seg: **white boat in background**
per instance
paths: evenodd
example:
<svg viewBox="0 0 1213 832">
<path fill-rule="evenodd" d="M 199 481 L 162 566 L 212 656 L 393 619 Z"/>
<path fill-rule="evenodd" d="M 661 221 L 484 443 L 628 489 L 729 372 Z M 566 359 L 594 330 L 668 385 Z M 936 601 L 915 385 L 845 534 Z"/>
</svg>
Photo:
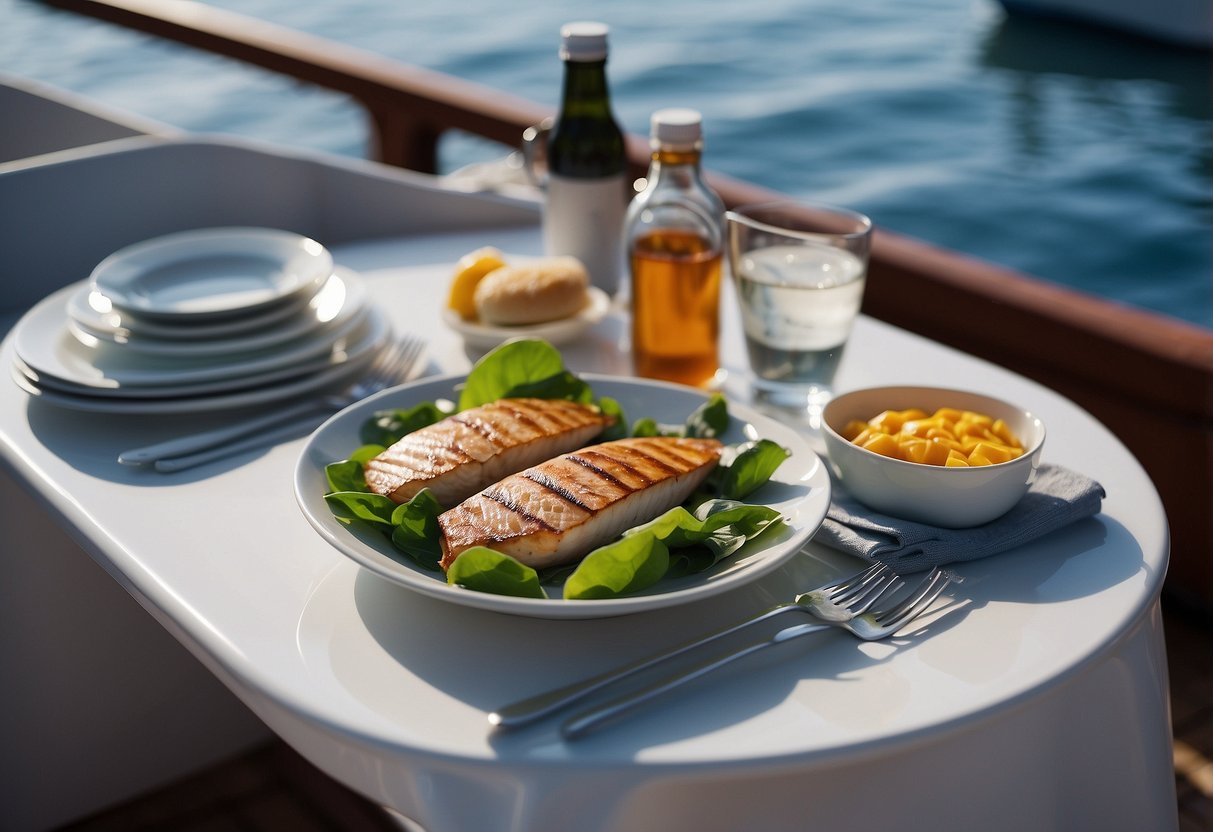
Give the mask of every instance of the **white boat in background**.
<svg viewBox="0 0 1213 832">
<path fill-rule="evenodd" d="M 1213 0 L 1000 0 L 1001 5 L 1010 13 L 1052 18 L 1101 26 L 1171 44 L 1195 48 L 1213 49 Z"/>
</svg>

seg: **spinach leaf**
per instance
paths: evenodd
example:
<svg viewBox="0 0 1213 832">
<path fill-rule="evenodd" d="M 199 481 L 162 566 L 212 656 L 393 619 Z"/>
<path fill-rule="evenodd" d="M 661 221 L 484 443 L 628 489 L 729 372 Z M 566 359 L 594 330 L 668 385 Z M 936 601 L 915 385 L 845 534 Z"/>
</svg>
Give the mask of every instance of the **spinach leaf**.
<svg viewBox="0 0 1213 832">
<path fill-rule="evenodd" d="M 524 383 L 511 388 L 502 397 L 511 398 L 565 399 L 586 404 L 592 401 L 592 390 L 588 384 L 570 371 L 564 370 L 554 375 L 536 381 Z"/>
<path fill-rule="evenodd" d="M 365 445 L 376 444 L 386 447 L 391 445 L 405 435 L 439 421 L 447 415 L 435 402 L 423 402 L 407 409 L 396 409 L 377 411 L 360 428 L 360 439 Z"/>
<path fill-rule="evenodd" d="M 490 351 L 477 362 L 469 373 L 459 398 L 458 410 L 462 411 L 495 401 L 508 395 L 515 390 L 559 375 L 565 372 L 561 355 L 557 349 L 545 341 L 534 339 L 522 339 L 506 343 Z"/>
<path fill-rule="evenodd" d="M 485 547 L 477 546 L 462 552 L 452 564 L 447 574 L 448 584 L 462 586 L 471 590 L 501 595 L 537 598 L 546 598 L 535 570 L 506 555 Z"/>
<path fill-rule="evenodd" d="M 335 516 L 342 519 L 357 519 L 391 528 L 393 524 L 392 517 L 396 504 L 387 497 L 363 491 L 340 491 L 324 495 Z"/>
<path fill-rule="evenodd" d="M 590 553 L 567 580 L 564 587 L 563 597 L 568 600 L 580 600 L 614 598 L 644 589 L 662 578 L 668 569 L 669 551 L 665 543 L 650 532 L 627 535 Z"/>
<path fill-rule="evenodd" d="M 714 438 L 722 434 L 727 430 L 730 420 L 726 400 L 722 394 L 714 393 L 687 418 L 683 435 L 692 438 Z"/>
<path fill-rule="evenodd" d="M 679 506 L 640 526 L 625 532 L 622 538 L 589 553 L 565 583 L 564 598 L 571 600 L 611 598 L 645 589 L 666 575 L 674 561 L 681 573 L 704 571 L 782 519 L 778 511 L 768 506 L 743 504 L 735 501 L 711 500 L 699 506 L 694 514 Z M 677 550 L 692 546 L 694 551 L 683 553 Z"/>
<path fill-rule="evenodd" d="M 442 534 L 437 518 L 444 510 L 431 491 L 424 488 L 410 500 L 395 507 L 390 517 L 392 544 L 423 568 L 437 571 L 442 556 L 441 539 Z"/>
<path fill-rule="evenodd" d="M 368 490 L 364 479 L 362 463 L 352 459 L 347 459 L 326 465 L 325 470 L 326 479 L 330 492 L 364 492 Z"/>
<path fill-rule="evenodd" d="M 770 440 L 762 439 L 739 446 L 733 459 L 726 465 L 718 466 L 717 472 L 718 492 L 724 499 L 737 500 L 742 499 L 767 482 L 778 468 L 791 454 L 787 449 Z"/>
</svg>

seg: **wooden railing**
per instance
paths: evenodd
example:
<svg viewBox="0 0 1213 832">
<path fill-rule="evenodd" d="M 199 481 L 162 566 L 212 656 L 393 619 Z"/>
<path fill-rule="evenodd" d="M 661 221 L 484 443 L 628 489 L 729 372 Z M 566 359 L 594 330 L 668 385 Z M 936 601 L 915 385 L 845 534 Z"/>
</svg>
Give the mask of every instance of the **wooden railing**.
<svg viewBox="0 0 1213 832">
<path fill-rule="evenodd" d="M 1172 561 L 1167 590 L 1213 611 L 1213 332 L 1080 293 L 879 229 L 874 243 L 864 312 L 1015 370 L 1069 396 L 1104 422 L 1138 456 L 1164 498 L 1172 533 Z M 552 114 L 549 109 L 493 89 L 410 66 L 283 27 L 188 0 L 42 0 L 48 4 L 226 56 L 349 95 L 369 112 L 378 160 L 424 172 L 436 171 L 438 142 L 446 131 L 459 130 L 516 148 L 523 130 Z M 729 206 L 777 198 L 774 192 L 714 174 L 711 182 Z M 629 136 L 629 156 L 637 176 L 647 168 L 648 145 L 640 136 Z"/>
</svg>

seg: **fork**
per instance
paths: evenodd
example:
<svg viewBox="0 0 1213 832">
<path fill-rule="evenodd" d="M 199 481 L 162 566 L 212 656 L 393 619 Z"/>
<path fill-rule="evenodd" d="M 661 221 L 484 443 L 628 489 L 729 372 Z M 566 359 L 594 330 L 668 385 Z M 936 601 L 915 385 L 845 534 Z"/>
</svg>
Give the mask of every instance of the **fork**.
<svg viewBox="0 0 1213 832">
<path fill-rule="evenodd" d="M 574 715 L 562 724 L 560 731 L 565 740 L 576 739 L 608 721 L 615 720 L 649 700 L 763 649 L 809 634 L 829 629 L 843 629 L 862 641 L 882 640 L 896 633 L 920 616 L 955 578 L 953 574 L 936 567 L 902 600 L 890 608 L 867 613 L 873 604 L 869 596 L 861 594 L 848 601 L 839 601 L 838 594 L 818 590 L 801 596 L 804 610 L 818 621 L 790 626 L 769 637 L 726 654 L 683 673 L 675 674 L 657 683 Z"/>
<path fill-rule="evenodd" d="M 236 424 L 125 451 L 119 454 L 118 462 L 124 465 L 153 465 L 156 471 L 167 472 L 183 470 L 217 459 L 291 437 L 315 424 L 318 411 L 336 411 L 406 379 L 424 354 L 425 342 L 415 336 L 406 334 L 388 344 L 368 367 L 366 373 L 341 392 L 300 402 L 293 406 Z"/>
<path fill-rule="evenodd" d="M 878 563 L 864 571 L 797 596 L 793 601 L 778 605 L 764 612 L 706 636 L 590 678 L 507 705 L 490 714 L 488 718 L 491 724 L 502 730 L 520 727 L 537 721 L 602 689 L 650 668 L 762 622 L 794 612 L 810 613 L 801 600 L 820 595 L 839 604 L 852 603 L 857 615 L 865 611 L 882 598 L 904 586 L 904 581 L 883 563 Z"/>
</svg>

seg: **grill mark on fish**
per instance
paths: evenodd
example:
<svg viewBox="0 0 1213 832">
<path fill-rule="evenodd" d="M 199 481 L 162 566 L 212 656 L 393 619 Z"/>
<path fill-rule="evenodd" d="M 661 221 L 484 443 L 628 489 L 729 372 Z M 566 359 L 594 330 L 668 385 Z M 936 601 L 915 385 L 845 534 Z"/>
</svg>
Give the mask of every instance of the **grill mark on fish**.
<svg viewBox="0 0 1213 832">
<path fill-rule="evenodd" d="M 437 519 L 442 530 L 442 569 L 446 569 L 465 549 L 484 544 L 537 569 L 574 561 L 632 527 L 683 501 L 719 461 L 722 446 L 717 440 L 663 438 L 618 440 L 567 453 L 510 476 L 444 513 Z"/>
<path fill-rule="evenodd" d="M 510 494 L 495 490 L 487 490 L 481 493 L 485 498 L 501 505 L 530 523 L 548 531 L 557 531 L 557 528 L 523 508 Z"/>
<path fill-rule="evenodd" d="M 498 402 L 501 408 L 517 419 L 518 421 L 539 433 L 543 433 L 544 430 L 539 421 L 535 416 L 534 412 L 520 407 L 512 403 L 507 404 L 504 400 Z"/>
<path fill-rule="evenodd" d="M 513 399 L 494 402 L 453 416 L 409 434 L 366 463 L 364 472 L 369 489 L 402 504 L 423 488 L 428 486 L 443 505 L 452 506 L 503 477 L 547 459 L 581 446 L 614 420 L 596 408 L 565 400 Z"/>
<path fill-rule="evenodd" d="M 570 461 L 581 466 L 595 475 L 630 493 L 638 490 L 628 485 L 596 463 L 582 455 L 575 454 L 565 457 Z"/>
<path fill-rule="evenodd" d="M 496 431 L 491 428 L 479 419 L 468 419 L 458 414 L 451 417 L 451 421 L 479 434 L 491 443 L 499 447 L 500 445 L 496 437 Z"/>
<path fill-rule="evenodd" d="M 591 513 L 596 513 L 598 510 L 586 504 L 570 491 L 542 472 L 531 470 L 522 473 L 527 479 L 572 505 Z"/>
<path fill-rule="evenodd" d="M 608 455 L 593 451 L 581 452 L 585 458 L 604 460 L 609 464 L 622 469 L 641 481 L 640 489 L 654 482 L 653 478 L 629 462 L 614 455 Z M 621 482 L 620 485 L 635 491 L 637 487 L 630 486 Z"/>
</svg>

